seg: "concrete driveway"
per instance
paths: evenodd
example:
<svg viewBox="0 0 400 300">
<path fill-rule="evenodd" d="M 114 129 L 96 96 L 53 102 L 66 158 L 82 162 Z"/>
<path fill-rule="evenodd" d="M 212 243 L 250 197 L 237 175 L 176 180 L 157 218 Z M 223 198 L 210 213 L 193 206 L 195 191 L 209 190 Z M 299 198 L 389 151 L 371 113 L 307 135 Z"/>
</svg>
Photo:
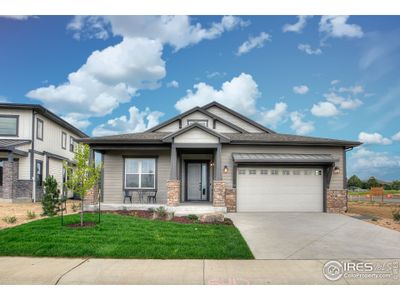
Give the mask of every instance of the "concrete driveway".
<svg viewBox="0 0 400 300">
<path fill-rule="evenodd" d="M 247 242 L 256 259 L 358 259 L 400 258 L 400 232 L 388 229 L 346 216 L 337 214 L 317 213 L 234 213 L 228 215 L 233 221 Z"/>
</svg>

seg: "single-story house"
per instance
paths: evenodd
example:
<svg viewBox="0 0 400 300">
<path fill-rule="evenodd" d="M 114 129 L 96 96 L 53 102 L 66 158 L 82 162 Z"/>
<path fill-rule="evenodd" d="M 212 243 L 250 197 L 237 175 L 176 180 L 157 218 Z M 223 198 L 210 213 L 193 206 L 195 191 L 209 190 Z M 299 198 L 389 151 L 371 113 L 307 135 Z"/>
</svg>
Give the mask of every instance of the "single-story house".
<svg viewBox="0 0 400 300">
<path fill-rule="evenodd" d="M 107 204 L 138 203 L 154 203 L 171 207 L 190 205 L 205 205 L 222 209 L 229 212 L 247 212 L 262 211 L 291 212 L 340 212 L 347 209 L 346 171 L 346 152 L 361 143 L 352 141 L 283 134 L 277 133 L 231 109 L 216 102 L 212 102 L 204 106 L 191 109 L 144 132 L 100 137 L 84 138 L 79 141 L 89 144 L 93 150 L 102 153 L 103 171 L 101 187 L 102 201 Z"/>
</svg>

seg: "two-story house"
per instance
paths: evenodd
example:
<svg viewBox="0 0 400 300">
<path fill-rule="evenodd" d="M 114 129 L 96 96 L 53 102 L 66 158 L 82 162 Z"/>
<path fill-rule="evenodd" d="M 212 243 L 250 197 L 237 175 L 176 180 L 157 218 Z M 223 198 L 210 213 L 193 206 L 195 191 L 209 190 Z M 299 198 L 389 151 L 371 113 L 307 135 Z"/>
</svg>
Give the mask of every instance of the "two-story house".
<svg viewBox="0 0 400 300">
<path fill-rule="evenodd" d="M 43 182 L 47 176 L 53 175 L 58 182 L 60 191 L 64 194 L 68 192 L 62 187 L 66 179 L 66 173 L 63 167 L 63 161 L 72 162 L 74 155 L 75 139 L 87 137 L 87 135 L 50 111 L 40 105 L 32 104 L 22 104 L 0 103 L 0 199 L 7 202 L 22 201 L 40 201 L 43 193 Z"/>
</svg>

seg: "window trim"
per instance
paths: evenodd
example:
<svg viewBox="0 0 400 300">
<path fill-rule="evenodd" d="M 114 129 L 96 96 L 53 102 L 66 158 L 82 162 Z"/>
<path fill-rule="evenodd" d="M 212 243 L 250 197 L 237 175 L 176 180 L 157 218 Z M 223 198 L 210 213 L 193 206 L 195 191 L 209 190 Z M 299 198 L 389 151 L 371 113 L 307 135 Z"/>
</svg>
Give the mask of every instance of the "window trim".
<svg viewBox="0 0 400 300">
<path fill-rule="evenodd" d="M 208 128 L 209 127 L 208 124 L 208 120 L 206 119 L 189 119 L 188 118 L 187 123 L 188 126 L 193 124 L 197 123 L 203 126 L 205 125 L 202 124 L 198 122 L 204 122 L 207 124 L 204 126 Z M 188 124 L 191 122 L 192 122 L 192 124 Z"/>
<path fill-rule="evenodd" d="M 19 115 L 0 114 L 0 118 L 12 118 L 16 119 L 16 134 L 0 134 L 0 136 L 15 137 L 19 137 Z"/>
<path fill-rule="evenodd" d="M 140 190 L 153 191 L 157 191 L 158 189 L 158 156 L 123 156 L 123 171 L 122 175 L 123 181 L 123 186 L 124 190 Z M 141 160 L 148 159 L 152 159 L 155 161 L 154 186 L 149 188 L 145 187 L 146 188 L 140 187 L 127 187 L 126 184 L 126 160 L 128 159 L 143 159 Z M 140 174 L 152 174 L 150 173 L 137 173 Z M 129 173 L 132 174 L 134 173 Z"/>
<path fill-rule="evenodd" d="M 75 145 L 74 143 L 75 141 L 73 136 L 70 136 L 69 149 L 70 152 L 74 152 L 75 150 Z M 72 151 L 71 148 L 71 144 L 72 146 Z"/>
<path fill-rule="evenodd" d="M 66 150 L 67 146 L 67 133 L 64 131 L 62 131 L 61 136 L 61 148 L 65 150 Z M 63 147 L 63 145 L 64 140 L 65 140 L 65 144 Z M 65 139 L 63 137 L 65 136 Z"/>
<path fill-rule="evenodd" d="M 36 118 L 36 139 L 43 141 L 44 137 L 44 121 L 41 119 L 40 118 Z M 37 124 L 41 123 L 42 124 L 41 137 L 40 139 L 39 135 L 39 125 Z"/>
</svg>

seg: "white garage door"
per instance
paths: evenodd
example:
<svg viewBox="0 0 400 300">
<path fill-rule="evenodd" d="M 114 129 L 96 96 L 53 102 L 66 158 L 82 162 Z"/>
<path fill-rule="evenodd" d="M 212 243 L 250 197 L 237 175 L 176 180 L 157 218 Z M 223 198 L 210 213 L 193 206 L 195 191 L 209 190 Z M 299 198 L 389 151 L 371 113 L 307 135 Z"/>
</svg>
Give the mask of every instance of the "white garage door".
<svg viewBox="0 0 400 300">
<path fill-rule="evenodd" d="M 299 168 L 243 167 L 239 167 L 237 171 L 237 212 L 254 212 L 258 211 L 275 212 L 323 212 L 323 172 L 322 168 Z"/>
</svg>

